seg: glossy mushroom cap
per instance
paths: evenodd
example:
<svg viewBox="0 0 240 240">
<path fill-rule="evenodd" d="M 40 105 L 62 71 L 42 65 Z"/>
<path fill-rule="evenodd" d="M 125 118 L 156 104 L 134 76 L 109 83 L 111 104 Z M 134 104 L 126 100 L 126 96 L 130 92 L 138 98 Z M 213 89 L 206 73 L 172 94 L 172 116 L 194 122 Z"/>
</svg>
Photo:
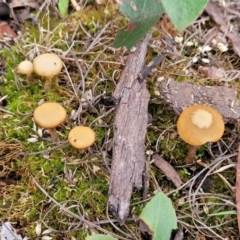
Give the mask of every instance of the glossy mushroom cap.
<svg viewBox="0 0 240 240">
<path fill-rule="evenodd" d="M 74 147 L 78 149 L 85 149 L 89 147 L 94 143 L 95 139 L 95 133 L 91 128 L 84 126 L 76 126 L 78 127 L 74 127 L 69 133 L 68 138 L 69 143 Z"/>
<path fill-rule="evenodd" d="M 34 121 L 35 121 L 37 125 L 43 128 L 50 129 L 54 128 L 58 126 L 65 121 L 65 120 L 67 116 L 66 111 L 60 104 L 52 102 L 48 102 L 41 105 L 36 108 L 33 114 Z"/>
<path fill-rule="evenodd" d="M 224 132 L 224 122 L 219 112 L 213 108 L 209 106 L 201 105 L 196 105 L 186 108 L 180 115 L 177 124 L 177 129 L 180 136 L 184 141 L 191 145 L 195 146 L 199 146 L 204 144 L 207 142 L 215 142 L 219 140 L 222 136 Z"/>
<path fill-rule="evenodd" d="M 32 74 L 33 70 L 33 63 L 31 61 L 25 60 L 21 62 L 19 63 L 21 64 L 19 64 L 17 69 L 18 73 L 27 75 L 28 76 Z"/>
<path fill-rule="evenodd" d="M 63 64 L 61 60 L 56 54 L 50 53 L 46 53 L 38 56 L 33 60 L 33 64 L 34 72 L 40 76 L 46 77 L 47 78 L 51 78 L 58 74 L 61 70 L 63 66 Z"/>
</svg>

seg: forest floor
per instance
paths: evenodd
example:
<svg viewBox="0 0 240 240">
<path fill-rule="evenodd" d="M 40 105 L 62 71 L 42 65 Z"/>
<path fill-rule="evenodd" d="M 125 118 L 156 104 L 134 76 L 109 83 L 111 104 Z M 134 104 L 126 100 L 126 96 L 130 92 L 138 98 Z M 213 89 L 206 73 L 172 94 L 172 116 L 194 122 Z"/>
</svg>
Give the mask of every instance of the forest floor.
<svg viewBox="0 0 240 240">
<path fill-rule="evenodd" d="M 127 24 L 127 19 L 119 11 L 119 7 L 111 1 L 101 6 L 93 1 L 82 1 L 80 12 L 70 7 L 68 17 L 60 19 L 56 7 L 46 1 L 38 1 L 38 10 L 34 2 L 30 0 L 26 12 L 16 13 L 23 18 L 22 22 L 13 18 L 9 24 L 12 31 L 8 37 L 0 35 L 0 168 L 0 219 L 2 223 L 9 221 L 19 235 L 31 239 L 83 239 L 92 234 L 103 233 L 111 235 L 118 239 L 151 239 L 150 234 L 141 230 L 138 217 L 146 204 L 157 192 L 162 191 L 171 199 L 177 215 L 179 228 L 184 234 L 184 239 L 239 239 L 235 200 L 236 167 L 240 127 L 237 118 L 225 117 L 225 131 L 221 140 L 215 143 L 208 143 L 198 148 L 195 163 L 188 167 L 185 162 L 188 146 L 178 135 L 176 124 L 179 114 L 166 100 L 162 91 L 162 84 L 173 79 L 187 87 L 192 83 L 196 86 L 223 87 L 232 89 L 237 96 L 232 96 L 235 102 L 240 90 L 240 48 L 235 38 L 225 33 L 230 29 L 240 36 L 240 2 L 224 0 L 210 1 L 221 10 L 222 15 L 215 16 L 212 10 L 205 11 L 192 25 L 182 32 L 177 31 L 166 16 L 162 17 L 156 26 L 151 29 L 152 36 L 148 45 L 146 64 L 162 53 L 165 57 L 160 65 L 153 69 L 147 81 L 147 86 L 150 96 L 148 111 L 149 118 L 145 143 L 145 154 L 147 165 L 145 172 L 144 190 L 134 190 L 131 198 L 130 213 L 122 227 L 109 209 L 108 201 L 114 130 L 113 129 L 116 106 L 112 103 L 111 98 L 123 70 L 130 51 L 125 48 L 114 48 L 113 44 L 117 31 Z M 49 52 L 57 54 L 65 65 L 54 81 L 58 81 L 59 86 L 54 85 L 47 91 L 43 90 L 45 79 L 33 74 L 29 77 L 19 74 L 16 69 L 19 63 L 26 59 L 32 61 L 37 55 Z M 33 110 L 42 102 L 58 102 L 67 110 L 67 120 L 57 128 L 60 142 L 56 143 L 52 142 L 46 129 L 42 129 L 35 124 L 32 117 Z M 78 125 L 90 126 L 96 132 L 96 141 L 90 148 L 81 153 L 66 142 L 69 130 Z M 167 174 L 151 159 L 156 153 L 174 167 L 183 184 L 178 188 Z M 179 93 L 179 100 L 185 96 Z"/>
</svg>

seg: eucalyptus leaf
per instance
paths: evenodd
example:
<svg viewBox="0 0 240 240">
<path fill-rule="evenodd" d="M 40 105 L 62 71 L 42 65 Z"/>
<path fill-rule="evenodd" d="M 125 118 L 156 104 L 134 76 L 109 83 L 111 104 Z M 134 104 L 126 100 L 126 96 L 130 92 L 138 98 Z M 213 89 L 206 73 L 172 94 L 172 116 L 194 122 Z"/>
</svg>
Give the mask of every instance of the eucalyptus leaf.
<svg viewBox="0 0 240 240">
<path fill-rule="evenodd" d="M 176 28 L 179 30 L 182 30 L 192 23 L 199 15 L 203 10 L 208 2 L 208 0 L 162 0 L 162 3 L 167 14 Z"/>
<path fill-rule="evenodd" d="M 147 203 L 142 212 L 140 216 L 140 218 L 148 227 L 151 231 L 153 235 L 153 236 L 152 240 L 169 240 L 171 236 L 172 231 L 176 229 L 177 229 L 177 219 L 176 214 L 171 201 L 163 192 L 159 192 Z"/>
<path fill-rule="evenodd" d="M 129 49 L 131 48 L 142 39 L 151 27 L 155 25 L 164 11 L 163 7 L 160 0 L 124 0 L 124 1 L 120 9 L 121 12 L 129 16 L 130 20 L 129 25 L 125 28 L 120 30 L 117 34 L 114 42 L 114 46 L 117 47 L 125 46 Z"/>
</svg>

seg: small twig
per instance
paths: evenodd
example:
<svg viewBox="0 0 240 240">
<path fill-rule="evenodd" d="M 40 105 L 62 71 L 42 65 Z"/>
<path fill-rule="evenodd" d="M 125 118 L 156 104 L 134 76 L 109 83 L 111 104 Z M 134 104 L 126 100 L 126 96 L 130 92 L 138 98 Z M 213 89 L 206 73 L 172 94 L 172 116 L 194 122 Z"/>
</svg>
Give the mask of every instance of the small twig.
<svg viewBox="0 0 240 240">
<path fill-rule="evenodd" d="M 15 114 L 1 107 L 0 106 L 0 111 L 6 113 L 13 115 L 15 115 Z"/>
<path fill-rule="evenodd" d="M 76 11 L 80 11 L 81 9 L 80 5 L 75 1 L 77 0 L 70 0 L 72 5 L 75 9 Z"/>
<path fill-rule="evenodd" d="M 142 82 L 143 80 L 147 79 L 148 76 L 152 70 L 154 68 L 160 64 L 163 60 L 165 57 L 165 56 L 161 54 L 152 61 L 146 66 L 145 65 L 139 74 L 138 77 L 138 81 Z"/>
<path fill-rule="evenodd" d="M 22 152 L 18 155 L 23 156 L 38 155 L 43 154 L 47 154 L 53 151 L 64 148 L 65 147 L 69 146 L 69 145 L 68 141 L 65 141 L 59 144 L 58 142 L 58 145 L 49 149 L 43 150 L 44 151 L 32 152 Z"/>
<path fill-rule="evenodd" d="M 147 199 L 147 195 L 149 190 L 149 181 L 150 177 L 149 174 L 150 168 L 149 170 L 150 166 L 149 168 L 150 164 L 151 154 L 149 154 L 146 160 L 145 167 L 144 175 L 143 180 L 143 200 L 146 200 Z"/>
<path fill-rule="evenodd" d="M 32 114 L 34 113 L 30 113 L 26 115 L 25 115 L 21 121 L 16 124 L 17 126 L 20 125 L 34 115 Z"/>
</svg>

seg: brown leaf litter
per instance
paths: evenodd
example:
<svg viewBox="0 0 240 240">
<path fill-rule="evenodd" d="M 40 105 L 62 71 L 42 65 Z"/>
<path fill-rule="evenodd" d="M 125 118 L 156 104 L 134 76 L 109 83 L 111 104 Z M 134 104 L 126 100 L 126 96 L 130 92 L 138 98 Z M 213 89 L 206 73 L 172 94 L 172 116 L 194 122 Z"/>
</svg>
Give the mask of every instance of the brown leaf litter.
<svg viewBox="0 0 240 240">
<path fill-rule="evenodd" d="M 226 36 L 226 37 L 230 39 L 232 43 L 234 51 L 239 57 L 240 55 L 240 43 L 239 38 L 240 40 L 240 34 L 234 30 L 235 29 L 230 30 L 226 20 L 225 19 L 223 12 L 223 9 L 216 4 L 212 2 L 209 2 L 205 9 L 205 10 L 213 19 L 219 26 L 220 27 L 220 31 L 224 33 Z"/>
</svg>

